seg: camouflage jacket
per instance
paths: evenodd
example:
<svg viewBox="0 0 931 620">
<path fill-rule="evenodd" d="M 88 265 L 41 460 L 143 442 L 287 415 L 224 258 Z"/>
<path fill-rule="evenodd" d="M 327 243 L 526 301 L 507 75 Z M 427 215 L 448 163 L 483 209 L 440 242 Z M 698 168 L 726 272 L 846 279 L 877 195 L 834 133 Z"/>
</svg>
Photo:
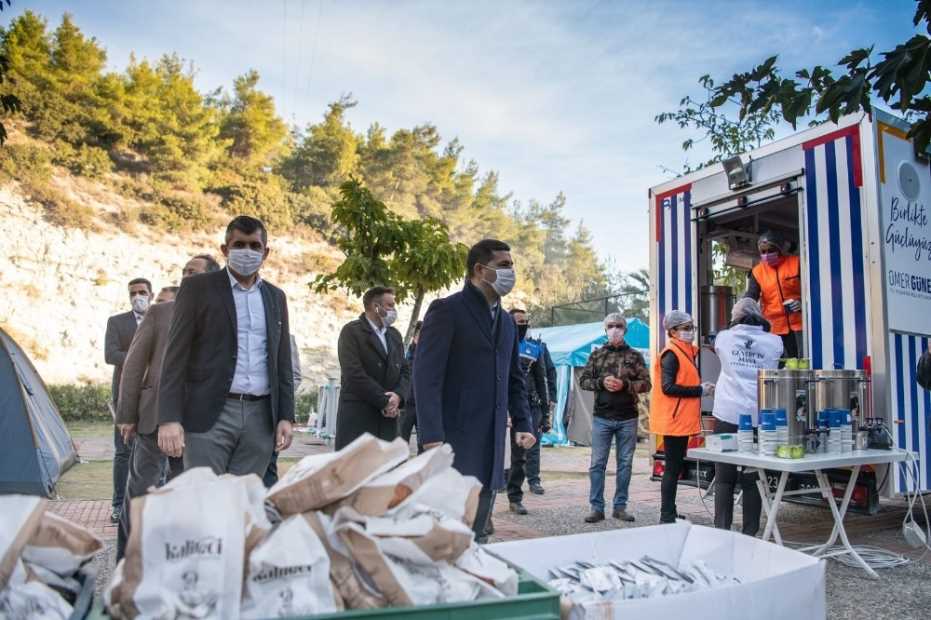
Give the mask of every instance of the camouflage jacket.
<svg viewBox="0 0 931 620">
<path fill-rule="evenodd" d="M 595 416 L 616 419 L 628 419 L 637 416 L 638 394 L 649 392 L 651 388 L 650 374 L 642 354 L 625 344 L 618 347 L 606 345 L 592 352 L 578 382 L 582 389 L 595 392 Z M 605 388 L 604 379 L 610 376 L 617 377 L 625 383 L 619 392 L 610 392 Z"/>
</svg>

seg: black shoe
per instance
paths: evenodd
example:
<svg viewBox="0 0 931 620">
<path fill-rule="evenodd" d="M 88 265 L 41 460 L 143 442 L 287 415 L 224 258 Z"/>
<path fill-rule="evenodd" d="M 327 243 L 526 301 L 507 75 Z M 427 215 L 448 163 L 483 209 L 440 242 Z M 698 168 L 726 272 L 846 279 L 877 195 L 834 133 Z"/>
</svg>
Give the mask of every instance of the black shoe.
<svg viewBox="0 0 931 620">
<path fill-rule="evenodd" d="M 593 510 L 589 515 L 585 517 L 584 521 L 587 523 L 595 523 L 600 522 L 605 520 L 605 515 L 603 512 L 595 511 Z"/>
<path fill-rule="evenodd" d="M 110 517 L 110 522 L 114 524 L 118 524 L 120 519 L 122 510 L 118 507 L 113 507 Z"/>
<path fill-rule="evenodd" d="M 536 495 L 544 495 L 545 491 L 540 483 L 531 483 L 529 486 L 530 492 Z"/>
<path fill-rule="evenodd" d="M 624 509 L 615 509 L 612 514 L 613 518 L 621 521 L 628 522 L 635 522 L 635 517 Z"/>
<path fill-rule="evenodd" d="M 528 513 L 527 509 L 523 505 L 521 502 L 511 502 L 509 508 L 510 512 L 515 513 L 519 515 L 527 515 Z"/>
</svg>

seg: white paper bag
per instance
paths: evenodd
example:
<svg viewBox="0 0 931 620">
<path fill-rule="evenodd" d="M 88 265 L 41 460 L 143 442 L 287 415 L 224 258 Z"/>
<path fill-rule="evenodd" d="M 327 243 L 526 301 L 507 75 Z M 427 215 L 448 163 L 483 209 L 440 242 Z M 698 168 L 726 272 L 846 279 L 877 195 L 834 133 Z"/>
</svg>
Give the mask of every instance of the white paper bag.
<svg viewBox="0 0 931 620">
<path fill-rule="evenodd" d="M 47 505 L 47 500 L 36 496 L 10 494 L 0 496 L 0 589 L 6 584 L 17 567 L 22 550 L 38 527 Z"/>
</svg>

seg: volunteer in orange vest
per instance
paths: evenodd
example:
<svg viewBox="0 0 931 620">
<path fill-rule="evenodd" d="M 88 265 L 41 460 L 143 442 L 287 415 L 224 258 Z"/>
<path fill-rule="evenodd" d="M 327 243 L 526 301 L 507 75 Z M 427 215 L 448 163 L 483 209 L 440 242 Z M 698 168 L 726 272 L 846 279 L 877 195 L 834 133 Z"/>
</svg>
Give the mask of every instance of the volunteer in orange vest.
<svg viewBox="0 0 931 620">
<path fill-rule="evenodd" d="M 694 344 L 694 323 L 691 315 L 674 309 L 665 316 L 663 323 L 667 336 L 666 345 L 660 355 L 653 359 L 653 383 L 650 406 L 650 432 L 662 436 L 665 465 L 661 486 L 661 500 L 660 523 L 674 523 L 678 516 L 675 502 L 679 476 L 683 468 L 690 436 L 701 434 L 701 396 L 713 394 L 714 384 L 701 381 L 698 366 L 699 349 Z"/>
<path fill-rule="evenodd" d="M 748 287 L 745 296 L 758 301 L 762 309 L 764 318 L 771 324 L 771 333 L 782 337 L 785 357 L 794 358 L 801 354 L 801 334 L 803 327 L 802 319 L 800 265 L 799 257 L 788 253 L 789 244 L 781 234 L 775 231 L 766 231 L 759 237 L 758 244 L 761 260 L 752 270 L 748 278 Z"/>
</svg>

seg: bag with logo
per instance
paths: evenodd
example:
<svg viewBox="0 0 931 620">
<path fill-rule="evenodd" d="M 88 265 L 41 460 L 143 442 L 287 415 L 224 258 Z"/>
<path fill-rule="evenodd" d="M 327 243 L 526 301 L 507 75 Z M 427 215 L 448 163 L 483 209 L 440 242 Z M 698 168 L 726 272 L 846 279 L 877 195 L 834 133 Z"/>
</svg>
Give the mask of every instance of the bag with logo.
<svg viewBox="0 0 931 620">
<path fill-rule="evenodd" d="M 370 481 L 405 461 L 409 455 L 409 447 L 400 437 L 392 442 L 382 441 L 366 433 L 338 452 L 306 456 L 288 471 L 268 493 L 267 498 L 283 516 L 287 516 L 320 509 L 348 496 Z"/>
<path fill-rule="evenodd" d="M 245 619 L 280 618 L 328 613 L 342 610 L 336 601 L 330 579 L 330 562 L 326 549 L 303 515 L 295 515 L 282 522 L 250 555 L 241 617 Z"/>
<path fill-rule="evenodd" d="M 240 615 L 245 538 L 249 515 L 252 510 L 246 488 L 237 478 L 209 479 L 196 469 L 181 475 L 171 488 L 157 490 L 131 501 L 131 521 L 133 525 L 127 544 L 125 557 L 104 597 L 111 616 L 118 618 L 152 617 L 236 620 Z"/>
</svg>

